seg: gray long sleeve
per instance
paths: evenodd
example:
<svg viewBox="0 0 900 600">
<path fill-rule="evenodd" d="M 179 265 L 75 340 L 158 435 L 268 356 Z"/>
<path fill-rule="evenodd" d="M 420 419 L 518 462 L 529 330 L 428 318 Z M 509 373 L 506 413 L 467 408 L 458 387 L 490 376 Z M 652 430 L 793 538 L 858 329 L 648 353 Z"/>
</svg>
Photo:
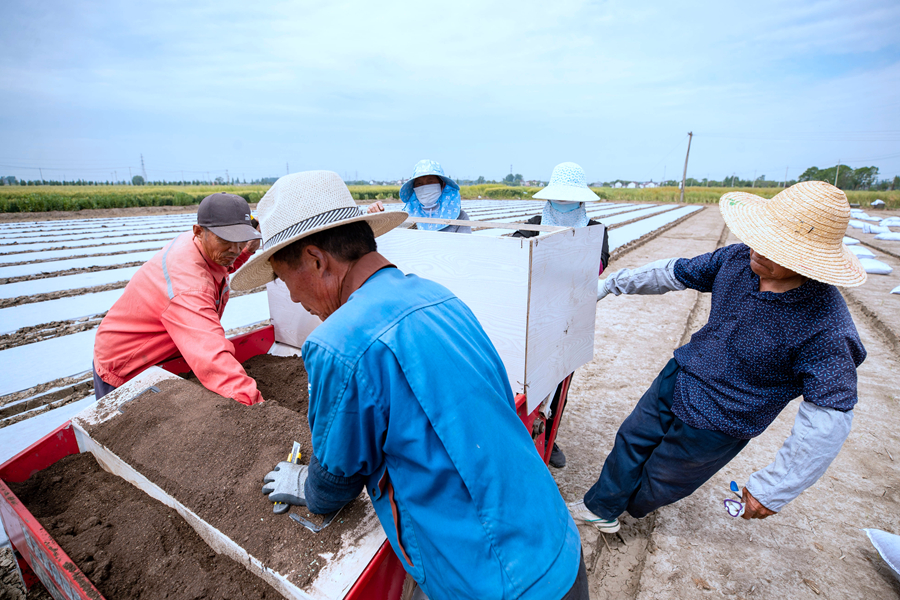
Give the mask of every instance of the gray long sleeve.
<svg viewBox="0 0 900 600">
<path fill-rule="evenodd" d="M 598 283 L 598 301 L 610 293 L 617 296 L 623 294 L 655 295 L 664 294 L 670 291 L 681 291 L 687 287 L 675 277 L 674 270 L 675 264 L 678 258 L 670 258 L 655 261 L 636 269 L 621 269 Z"/>
<path fill-rule="evenodd" d="M 852 411 L 843 412 L 818 406 L 802 400 L 791 434 L 777 453 L 775 461 L 763 469 L 752 474 L 746 485 L 751 494 L 766 508 L 777 512 L 818 480 L 825 472 L 840 450 L 850 431 L 853 417 Z"/>
</svg>

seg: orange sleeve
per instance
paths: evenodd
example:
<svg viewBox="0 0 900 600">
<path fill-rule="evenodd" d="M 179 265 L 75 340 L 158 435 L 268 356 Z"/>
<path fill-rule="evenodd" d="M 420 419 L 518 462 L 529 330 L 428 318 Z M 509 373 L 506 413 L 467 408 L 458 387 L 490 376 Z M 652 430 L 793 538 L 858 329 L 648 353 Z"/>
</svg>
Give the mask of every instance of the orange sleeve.
<svg viewBox="0 0 900 600">
<path fill-rule="evenodd" d="M 244 248 L 239 255 L 235 261 L 229 269 L 229 273 L 233 273 L 245 263 L 252 257 L 253 253 L 248 252 L 246 248 Z"/>
<path fill-rule="evenodd" d="M 162 323 L 178 349 L 196 376 L 207 389 L 246 405 L 261 403 L 263 399 L 257 388 L 255 380 L 248 376 L 241 365 L 234 356 L 234 346 L 226 337 L 212 299 L 202 292 L 191 292 L 176 295 L 161 316 Z"/>
</svg>

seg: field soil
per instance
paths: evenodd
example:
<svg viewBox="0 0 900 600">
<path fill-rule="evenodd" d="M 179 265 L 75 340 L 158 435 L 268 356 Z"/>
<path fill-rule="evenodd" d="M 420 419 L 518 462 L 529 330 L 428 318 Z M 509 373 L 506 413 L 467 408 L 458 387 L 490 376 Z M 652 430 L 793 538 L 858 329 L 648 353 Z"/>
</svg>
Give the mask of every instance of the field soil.
<svg viewBox="0 0 900 600">
<path fill-rule="evenodd" d="M 299 588 L 309 583 L 325 564 L 320 554 L 332 554 L 338 561 L 342 535 L 352 533 L 367 511 L 361 498 L 348 505 L 329 527 L 316 534 L 283 515 L 273 515 L 273 506 L 261 492 L 264 476 L 288 456 L 294 441 L 301 443 L 301 464 L 308 464 L 312 452 L 311 437 L 306 416 L 308 399 L 305 372 L 300 358 L 263 356 L 248 361 L 248 371 L 255 376 L 266 402 L 248 407 L 210 392 L 194 382 L 173 379 L 159 383 L 160 393 L 148 393 L 125 405 L 124 414 L 88 429 L 93 438 L 272 569 L 288 577 Z M 304 518 L 312 517 L 303 507 L 291 509 Z"/>
<path fill-rule="evenodd" d="M 587 526 L 580 526 L 592 599 L 798 598 L 867 599 L 900 597 L 900 585 L 866 538 L 862 528 L 876 528 L 900 534 L 900 457 L 897 422 L 900 415 L 899 365 L 897 348 L 884 330 L 895 326 L 900 310 L 900 296 L 885 294 L 876 276 L 870 275 L 875 284 L 850 291 L 861 299 L 849 306 L 869 356 L 859 369 L 859 398 L 851 434 L 839 455 L 822 479 L 772 518 L 750 521 L 728 517 L 721 501 L 729 495 L 729 480 L 744 486 L 749 475 L 769 464 L 789 434 L 798 409 L 797 402 L 791 403 L 765 433 L 751 441 L 744 451 L 693 495 L 639 520 L 625 514 L 620 534 L 606 536 Z M 707 322 L 710 296 L 690 290 L 658 296 L 609 296 L 597 305 L 594 361 L 576 371 L 558 441 L 569 459 L 566 468 L 552 471 L 567 502 L 579 499 L 598 478 L 618 427 L 677 348 Z M 708 209 L 612 262 L 609 272 L 668 257 L 691 257 L 737 241 L 725 227 L 719 211 Z M 900 286 L 897 269 L 889 278 Z"/>
<path fill-rule="evenodd" d="M 79 454 L 66 457 L 23 483 L 9 486 L 106 599 L 113 600 L 119 598 L 185 600 L 200 598 L 227 599 L 256 598 L 273 600 L 283 597 L 260 579 L 226 556 L 216 554 L 177 513 L 117 476 L 103 470 L 91 454 Z"/>
</svg>

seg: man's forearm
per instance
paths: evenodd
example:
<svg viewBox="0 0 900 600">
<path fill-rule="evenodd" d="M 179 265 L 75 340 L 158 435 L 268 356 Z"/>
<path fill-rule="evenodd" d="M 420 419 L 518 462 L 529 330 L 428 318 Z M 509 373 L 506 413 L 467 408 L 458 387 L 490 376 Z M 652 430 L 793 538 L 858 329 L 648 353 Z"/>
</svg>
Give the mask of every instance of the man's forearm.
<svg viewBox="0 0 900 600">
<path fill-rule="evenodd" d="M 777 454 L 774 462 L 751 476 L 746 486 L 752 495 L 767 508 L 777 512 L 820 478 L 837 455 L 850 431 L 853 416 L 851 411 L 843 412 L 802 401 L 791 434 Z"/>
<path fill-rule="evenodd" d="M 321 465 L 313 454 L 310 460 L 308 476 L 305 485 L 305 493 L 306 505 L 310 512 L 317 514 L 327 514 L 339 509 L 356 498 L 364 488 L 364 480 L 362 476 L 343 477 L 331 474 Z"/>
<path fill-rule="evenodd" d="M 686 286 L 675 277 L 674 268 L 677 258 L 669 258 L 656 261 L 635 269 L 621 269 L 598 283 L 598 301 L 610 293 L 617 296 L 623 294 L 655 295 L 664 294 L 670 291 L 678 291 L 686 289 Z"/>
</svg>

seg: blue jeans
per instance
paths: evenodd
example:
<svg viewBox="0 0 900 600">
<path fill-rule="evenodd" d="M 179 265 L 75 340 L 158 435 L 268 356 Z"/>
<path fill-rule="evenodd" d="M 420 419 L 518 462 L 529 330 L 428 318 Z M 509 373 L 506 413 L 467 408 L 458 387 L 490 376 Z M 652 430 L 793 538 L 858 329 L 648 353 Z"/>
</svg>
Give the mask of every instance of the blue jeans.
<svg viewBox="0 0 900 600">
<path fill-rule="evenodd" d="M 585 496 L 584 501 L 589 510 L 604 519 L 618 518 L 625 511 L 639 519 L 661 507 L 675 502 L 691 494 L 723 467 L 745 447 L 749 440 L 738 439 L 717 431 L 696 429 L 684 423 L 671 410 L 675 384 L 680 368 L 674 357 L 667 364 L 619 428 L 613 450 L 606 459 L 599 479 Z"/>
<path fill-rule="evenodd" d="M 97 373 L 96 370 L 92 362 L 93 375 L 93 379 L 95 398 L 97 400 L 101 399 L 102 397 L 116 389 L 116 387 L 109 384 L 102 380 Z"/>
</svg>

